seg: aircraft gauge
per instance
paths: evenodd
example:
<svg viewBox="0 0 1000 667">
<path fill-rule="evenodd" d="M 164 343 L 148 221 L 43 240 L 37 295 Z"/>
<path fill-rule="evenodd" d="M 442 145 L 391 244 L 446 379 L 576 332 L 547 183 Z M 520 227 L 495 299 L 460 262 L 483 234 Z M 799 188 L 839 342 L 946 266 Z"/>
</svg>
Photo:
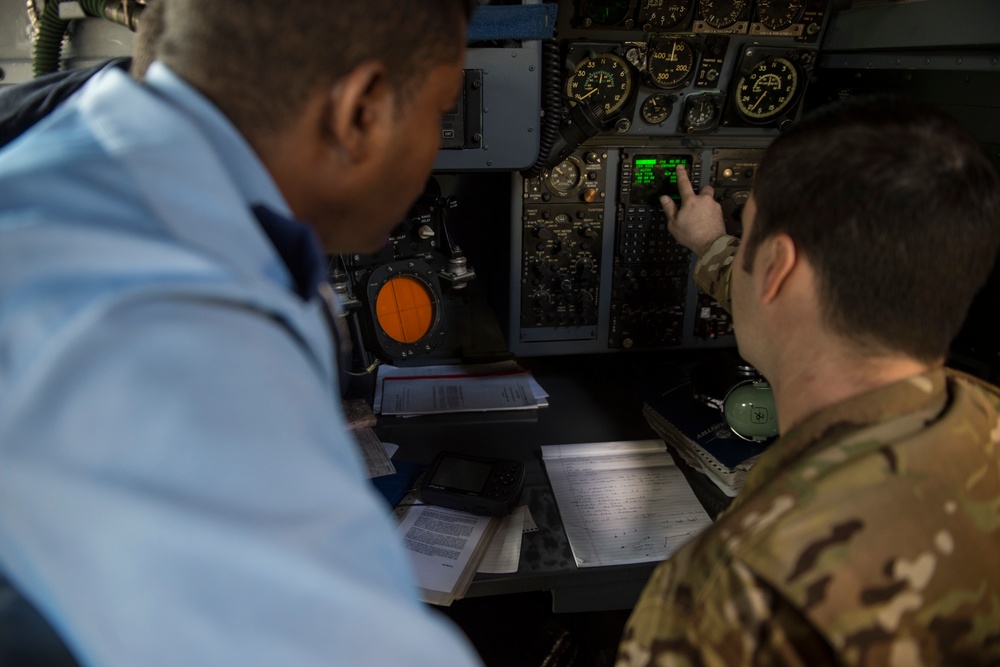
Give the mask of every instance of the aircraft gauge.
<svg viewBox="0 0 1000 667">
<path fill-rule="evenodd" d="M 572 102 L 591 102 L 596 101 L 603 105 L 607 118 L 621 110 L 630 97 L 633 87 L 632 73 L 629 65 L 623 58 L 612 52 L 603 52 L 582 60 L 577 65 L 566 86 L 566 93 Z"/>
<path fill-rule="evenodd" d="M 673 100 L 671 95 L 659 93 L 650 96 L 643 102 L 640 111 L 642 117 L 645 122 L 651 125 L 658 125 L 667 120 L 671 113 L 673 108 Z"/>
<path fill-rule="evenodd" d="M 686 97 L 682 120 L 682 128 L 687 133 L 696 133 L 709 132 L 715 130 L 719 122 L 722 103 L 721 95 L 717 93 L 700 93 Z"/>
<path fill-rule="evenodd" d="M 748 121 L 760 123 L 770 121 L 789 109 L 799 90 L 799 76 L 797 67 L 789 60 L 783 57 L 762 60 L 740 78 L 735 87 L 735 105 L 739 115 Z"/>
<path fill-rule="evenodd" d="M 576 189 L 582 181 L 583 177 L 583 169 L 578 159 L 570 157 L 560 163 L 551 169 L 547 177 L 547 183 L 550 188 L 561 195 L 564 195 Z"/>
<path fill-rule="evenodd" d="M 675 37 L 666 39 L 657 43 L 655 47 L 651 48 L 647 58 L 647 72 L 653 84 L 661 88 L 675 88 L 684 84 L 690 77 L 694 70 L 695 55 L 693 45 L 685 39 Z"/>
<path fill-rule="evenodd" d="M 804 0 L 758 0 L 756 8 L 759 22 L 769 30 L 774 31 L 784 30 L 800 19 L 803 13 L 805 4 Z"/>
<path fill-rule="evenodd" d="M 682 22 L 689 12 L 694 0 L 649 0 L 644 0 L 639 13 L 640 23 L 650 29 L 660 30 L 672 28 Z"/>
<path fill-rule="evenodd" d="M 708 25 L 714 28 L 719 29 L 727 28 L 737 22 L 748 4 L 748 0 L 701 0 L 701 11 L 703 19 Z"/>
<path fill-rule="evenodd" d="M 628 17 L 631 11 L 631 6 L 629 0 L 585 0 L 583 11 L 584 19 L 597 25 L 606 27 L 618 25 Z"/>
</svg>

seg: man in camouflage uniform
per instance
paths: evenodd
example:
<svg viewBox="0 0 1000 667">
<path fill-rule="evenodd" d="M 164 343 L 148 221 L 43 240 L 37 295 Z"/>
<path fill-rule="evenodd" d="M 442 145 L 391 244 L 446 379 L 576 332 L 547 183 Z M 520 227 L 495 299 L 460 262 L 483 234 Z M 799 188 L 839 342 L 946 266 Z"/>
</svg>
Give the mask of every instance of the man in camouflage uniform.
<svg viewBox="0 0 1000 667">
<path fill-rule="evenodd" d="M 721 210 L 709 185 L 696 195 L 686 174 L 679 171 L 681 206 L 663 200 L 672 234 L 700 257 L 696 270 L 698 286 L 732 309 L 739 352 L 772 382 L 782 434 L 754 467 L 741 493 L 715 524 L 657 568 L 627 624 L 617 665 L 893 665 L 1000 665 L 1000 395 L 996 388 L 944 367 L 943 361 L 971 300 L 993 264 L 1000 235 L 1000 182 L 988 158 L 973 139 L 942 114 L 912 103 L 882 100 L 842 105 L 806 120 L 773 143 L 763 159 L 743 215 L 743 242 L 725 235 Z"/>
</svg>

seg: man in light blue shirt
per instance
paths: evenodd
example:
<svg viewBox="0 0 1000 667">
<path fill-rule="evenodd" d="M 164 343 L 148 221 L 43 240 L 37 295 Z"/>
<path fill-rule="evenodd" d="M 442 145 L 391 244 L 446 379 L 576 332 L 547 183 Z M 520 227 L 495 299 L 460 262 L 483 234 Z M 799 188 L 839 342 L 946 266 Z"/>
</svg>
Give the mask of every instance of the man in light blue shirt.
<svg viewBox="0 0 1000 667">
<path fill-rule="evenodd" d="M 383 503 L 369 485 L 339 409 L 337 365 L 316 238 L 328 252 L 374 252 L 421 191 L 437 154 L 440 116 L 452 107 L 459 88 L 469 7 L 463 0 L 282 3 L 260 0 L 232 3 L 168 0 L 160 58 L 140 85 L 116 68 L 97 73 L 80 91 L 0 152 L 0 572 L 41 612 L 82 665 L 476 665 L 479 659 L 461 635 L 418 601 L 409 567 Z"/>
</svg>

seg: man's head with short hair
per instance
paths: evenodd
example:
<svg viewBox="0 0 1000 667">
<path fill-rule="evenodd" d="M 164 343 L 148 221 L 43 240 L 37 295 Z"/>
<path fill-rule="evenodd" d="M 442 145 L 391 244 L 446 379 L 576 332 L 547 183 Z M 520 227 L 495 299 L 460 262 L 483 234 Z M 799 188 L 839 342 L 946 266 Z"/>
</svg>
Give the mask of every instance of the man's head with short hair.
<svg viewBox="0 0 1000 667">
<path fill-rule="evenodd" d="M 473 8 L 468 0 L 243 0 L 233 3 L 197 0 L 158 0 L 165 5 L 164 34 L 157 46 L 157 58 L 207 97 L 227 117 L 257 153 L 296 217 L 313 225 L 328 253 L 369 252 L 383 247 L 389 231 L 399 222 L 427 183 L 439 147 L 442 115 L 453 108 L 461 87 L 467 24 Z"/>
<path fill-rule="evenodd" d="M 157 57 L 201 89 L 246 134 L 275 130 L 297 113 L 305 99 L 318 88 L 329 86 L 358 64 L 371 59 L 383 62 L 402 102 L 421 85 L 424 73 L 430 65 L 455 59 L 465 44 L 455 38 L 472 14 L 471 0 L 294 0 L 285 3 L 272 0 L 244 0 L 234 3 L 193 0 L 166 0 L 166 26 Z"/>
<path fill-rule="evenodd" d="M 978 142 L 951 117 L 934 107 L 905 99 L 875 98 L 830 105 L 808 117 L 769 147 L 755 177 L 753 190 L 756 212 L 749 234 L 743 240 L 743 268 L 749 271 L 759 244 L 775 234 L 786 233 L 815 268 L 825 324 L 859 349 L 872 354 L 901 353 L 928 364 L 943 359 L 962 324 L 971 301 L 988 276 L 1000 246 L 1000 180 L 992 163 Z"/>
</svg>

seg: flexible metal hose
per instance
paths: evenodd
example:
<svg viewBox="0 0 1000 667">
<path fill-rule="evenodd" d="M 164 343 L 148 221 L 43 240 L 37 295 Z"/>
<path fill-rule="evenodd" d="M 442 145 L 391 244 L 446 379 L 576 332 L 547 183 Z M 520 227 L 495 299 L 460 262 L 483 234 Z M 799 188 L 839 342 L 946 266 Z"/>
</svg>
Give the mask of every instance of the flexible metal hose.
<svg viewBox="0 0 1000 667">
<path fill-rule="evenodd" d="M 60 70 L 62 48 L 70 22 L 59 17 L 59 0 L 47 0 L 38 22 L 38 30 L 33 49 L 33 76 L 37 77 Z M 135 31 L 138 25 L 139 17 L 146 6 L 133 0 L 79 0 L 80 6 L 88 16 L 104 18 L 118 23 Z"/>
</svg>

